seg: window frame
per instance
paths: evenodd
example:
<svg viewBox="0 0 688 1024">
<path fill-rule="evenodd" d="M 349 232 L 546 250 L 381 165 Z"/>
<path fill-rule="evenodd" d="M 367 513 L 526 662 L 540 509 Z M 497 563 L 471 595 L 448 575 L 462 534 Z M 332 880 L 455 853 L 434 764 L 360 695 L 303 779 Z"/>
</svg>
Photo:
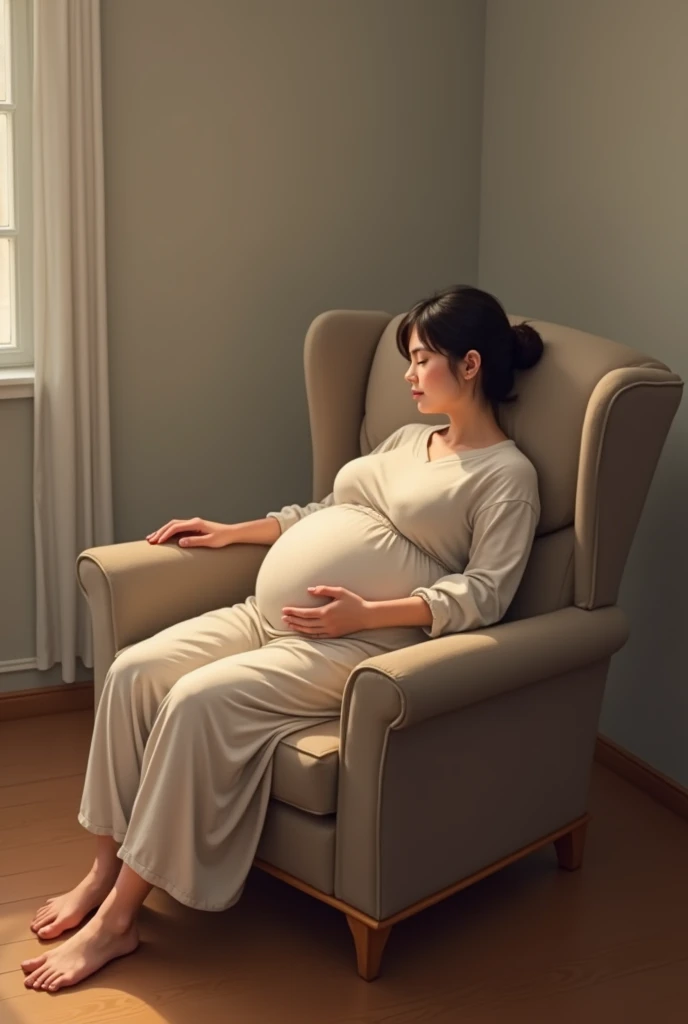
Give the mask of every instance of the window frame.
<svg viewBox="0 0 688 1024">
<path fill-rule="evenodd" d="M 11 237 L 15 239 L 13 294 L 11 296 L 15 329 L 15 344 L 11 347 L 0 346 L 0 369 L 32 367 L 34 363 L 32 290 L 33 260 L 32 171 L 32 129 L 31 120 L 33 11 L 32 0 L 5 0 L 9 27 L 9 58 L 11 81 L 11 102 L 0 102 L 0 112 L 10 112 L 10 130 L 12 165 L 12 187 L 10 192 L 14 215 L 13 226 L 8 228 L 0 227 L 0 237 Z"/>
</svg>

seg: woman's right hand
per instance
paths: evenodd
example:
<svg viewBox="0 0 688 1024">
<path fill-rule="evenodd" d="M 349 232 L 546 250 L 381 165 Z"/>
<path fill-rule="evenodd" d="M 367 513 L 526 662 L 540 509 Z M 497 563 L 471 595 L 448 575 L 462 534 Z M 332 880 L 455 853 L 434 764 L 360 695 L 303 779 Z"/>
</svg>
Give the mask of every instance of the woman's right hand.
<svg viewBox="0 0 688 1024">
<path fill-rule="evenodd" d="M 179 539 L 179 545 L 186 547 L 205 547 L 218 548 L 231 544 L 233 540 L 233 528 L 231 524 L 225 524 L 209 521 L 196 517 L 188 520 L 172 520 L 164 526 L 150 534 L 146 538 L 150 544 L 159 544 L 163 543 L 179 534 L 187 534 Z"/>
</svg>

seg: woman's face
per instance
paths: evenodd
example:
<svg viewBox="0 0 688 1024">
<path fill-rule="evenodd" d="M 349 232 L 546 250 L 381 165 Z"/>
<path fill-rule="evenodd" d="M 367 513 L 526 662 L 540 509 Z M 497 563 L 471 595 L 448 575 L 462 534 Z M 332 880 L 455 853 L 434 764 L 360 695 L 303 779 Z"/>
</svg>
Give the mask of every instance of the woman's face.
<svg viewBox="0 0 688 1024">
<path fill-rule="evenodd" d="M 412 389 L 423 393 L 414 399 L 423 413 L 451 413 L 464 403 L 473 392 L 473 381 L 480 367 L 480 355 L 471 349 L 457 367 L 458 380 L 451 370 L 448 359 L 444 354 L 428 349 L 418 337 L 415 327 L 412 332 L 409 347 L 411 363 L 404 378 Z"/>
</svg>

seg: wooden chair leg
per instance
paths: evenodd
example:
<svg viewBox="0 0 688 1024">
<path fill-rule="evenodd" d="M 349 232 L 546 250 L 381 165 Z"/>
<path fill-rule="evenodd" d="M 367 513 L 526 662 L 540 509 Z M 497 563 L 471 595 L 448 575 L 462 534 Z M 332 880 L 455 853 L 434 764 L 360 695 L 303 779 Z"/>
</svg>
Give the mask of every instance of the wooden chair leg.
<svg viewBox="0 0 688 1024">
<path fill-rule="evenodd" d="M 372 981 L 379 975 L 382 955 L 391 930 L 391 926 L 377 929 L 372 928 L 351 915 L 345 915 L 354 939 L 357 961 L 358 973 L 365 981 Z"/>
<path fill-rule="evenodd" d="M 579 870 L 582 864 L 586 833 L 588 822 L 585 821 L 570 832 L 554 841 L 559 867 L 569 871 Z"/>
</svg>

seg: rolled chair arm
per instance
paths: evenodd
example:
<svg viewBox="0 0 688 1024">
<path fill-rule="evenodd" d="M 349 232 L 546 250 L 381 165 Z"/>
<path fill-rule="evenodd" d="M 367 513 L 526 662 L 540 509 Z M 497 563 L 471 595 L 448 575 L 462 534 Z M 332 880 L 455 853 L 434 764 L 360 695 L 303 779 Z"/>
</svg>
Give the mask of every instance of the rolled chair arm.
<svg viewBox="0 0 688 1024">
<path fill-rule="evenodd" d="M 624 645 L 629 635 L 628 623 L 622 610 L 615 606 L 590 611 L 572 607 L 471 632 L 453 634 L 369 658 L 359 664 L 348 678 L 342 709 L 342 736 L 345 743 L 349 720 L 356 704 L 365 703 L 364 716 L 377 718 L 393 729 L 403 729 L 437 715 L 442 715 L 519 687 L 561 675 L 609 657 Z"/>
<path fill-rule="evenodd" d="M 88 601 L 92 619 L 94 646 L 94 680 L 97 702 L 105 675 L 117 651 L 150 636 L 168 626 L 211 610 L 244 601 L 254 590 L 258 569 L 269 549 L 267 545 L 237 544 L 217 549 L 202 548 L 182 549 L 175 543 L 152 545 L 144 540 L 90 548 L 82 552 L 77 559 L 77 575 L 80 586 Z"/>
</svg>

